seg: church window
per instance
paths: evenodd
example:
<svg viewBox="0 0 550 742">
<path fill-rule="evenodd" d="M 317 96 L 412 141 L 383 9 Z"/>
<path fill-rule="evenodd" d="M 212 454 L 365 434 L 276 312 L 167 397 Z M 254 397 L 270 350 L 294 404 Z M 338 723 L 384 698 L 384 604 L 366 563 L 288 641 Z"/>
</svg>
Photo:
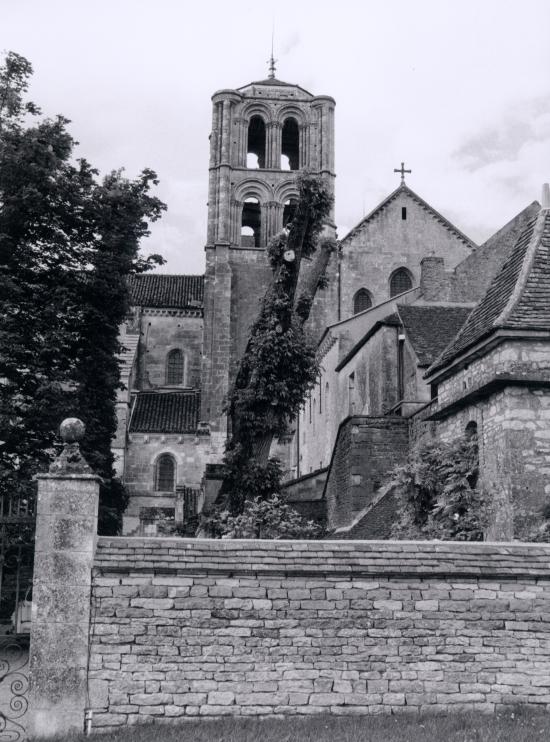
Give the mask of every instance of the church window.
<svg viewBox="0 0 550 742">
<path fill-rule="evenodd" d="M 287 118 L 283 124 L 281 150 L 281 169 L 286 170 L 299 170 L 299 129 L 297 121 L 293 118 Z"/>
<path fill-rule="evenodd" d="M 407 209 L 406 207 L 402 207 L 401 210 L 401 216 L 402 220 L 406 220 L 407 218 Z"/>
<path fill-rule="evenodd" d="M 355 410 L 355 374 L 354 372 L 349 375 L 348 380 L 348 415 L 353 415 Z"/>
<path fill-rule="evenodd" d="M 371 294 L 367 289 L 361 288 L 355 295 L 353 301 L 353 313 L 356 314 L 372 307 L 373 303 Z"/>
<path fill-rule="evenodd" d="M 249 123 L 248 128 L 247 157 L 247 168 L 265 168 L 266 139 L 266 133 L 265 124 L 262 118 L 256 115 L 252 117 Z"/>
<path fill-rule="evenodd" d="M 286 200 L 283 209 L 283 227 L 286 227 L 289 222 L 294 218 L 297 202 L 294 198 Z"/>
<path fill-rule="evenodd" d="M 173 492 L 175 488 L 175 479 L 176 467 L 174 458 L 169 454 L 163 454 L 157 459 L 155 473 L 155 491 Z"/>
<path fill-rule="evenodd" d="M 399 268 L 390 276 L 390 297 L 394 297 L 411 289 L 413 285 L 410 272 L 405 268 Z"/>
<path fill-rule="evenodd" d="M 241 227 L 241 246 L 246 247 L 259 247 L 261 240 L 261 206 L 258 199 L 251 197 L 246 199 L 243 205 Z"/>
<path fill-rule="evenodd" d="M 181 385 L 184 381 L 184 357 L 182 351 L 179 349 L 173 349 L 168 354 L 166 364 L 166 385 Z"/>
</svg>

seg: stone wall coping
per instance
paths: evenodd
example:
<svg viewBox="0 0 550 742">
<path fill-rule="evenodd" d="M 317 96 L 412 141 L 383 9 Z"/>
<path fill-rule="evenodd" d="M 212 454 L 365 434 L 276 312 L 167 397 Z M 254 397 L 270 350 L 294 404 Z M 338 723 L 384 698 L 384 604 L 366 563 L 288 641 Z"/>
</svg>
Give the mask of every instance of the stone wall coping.
<svg viewBox="0 0 550 742">
<path fill-rule="evenodd" d="M 40 473 L 33 476 L 34 481 L 35 480 L 91 480 L 102 483 L 103 479 L 100 476 L 92 473 L 88 474 L 84 473 Z"/>
<path fill-rule="evenodd" d="M 503 542 L 372 541 L 338 540 L 309 541 L 229 540 L 135 537 L 99 537 L 94 565 L 100 572 L 211 573 L 229 574 L 258 573 L 305 575 L 352 575 L 416 577 L 451 576 L 478 578 L 496 577 L 500 580 L 515 579 L 520 576 L 550 579 L 550 544 Z"/>
</svg>

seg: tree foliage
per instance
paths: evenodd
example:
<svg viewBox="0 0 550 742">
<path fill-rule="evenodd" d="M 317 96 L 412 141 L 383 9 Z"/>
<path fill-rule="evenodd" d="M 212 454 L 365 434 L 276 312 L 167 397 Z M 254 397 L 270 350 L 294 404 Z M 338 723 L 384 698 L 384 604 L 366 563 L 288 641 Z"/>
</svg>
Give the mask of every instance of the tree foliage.
<svg viewBox="0 0 550 742">
<path fill-rule="evenodd" d="M 280 467 L 277 462 L 267 460 L 272 440 L 285 434 L 319 375 L 315 345 L 305 330 L 317 289 L 323 281 L 330 256 L 336 248 L 335 240 L 320 236 L 330 213 L 332 197 L 322 179 L 306 173 L 297 178 L 299 194 L 291 223 L 270 241 L 267 252 L 272 271 L 272 279 L 263 298 L 258 316 L 251 328 L 248 341 L 227 404 L 231 433 L 227 443 L 224 463 L 226 472 L 218 512 L 223 520 L 226 511 L 233 517 L 244 513 L 248 501 L 267 501 L 280 491 Z M 307 270 L 303 272 L 304 258 L 310 263 Z"/>
<path fill-rule="evenodd" d="M 292 539 L 313 539 L 320 538 L 323 532 L 322 527 L 313 521 L 304 519 L 280 494 L 273 494 L 267 500 L 259 496 L 253 499 L 247 499 L 244 504 L 242 513 L 233 516 L 225 509 L 215 521 L 218 536 L 222 538 Z"/>
<path fill-rule="evenodd" d="M 158 183 L 154 172 L 146 169 L 134 180 L 128 180 L 118 170 L 99 180 L 97 171 L 84 159 L 74 159 L 75 143 L 67 128 L 69 121 L 61 116 L 51 119 L 39 118 L 39 108 L 24 99 L 32 69 L 29 61 L 10 51 L 0 70 L 0 485 L 3 491 L 25 489 L 34 473 L 45 468 L 55 453 L 57 427 L 64 416 L 82 417 L 88 430 L 82 448 L 93 469 L 104 478 L 100 499 L 100 517 L 102 530 L 115 533 L 124 503 L 123 489 L 114 477 L 111 442 L 116 430 L 116 392 L 120 388 L 118 327 L 129 312 L 128 274 L 142 271 L 163 260 L 159 256 L 139 257 L 139 240 L 148 234 L 148 223 L 159 218 L 165 205 L 149 191 Z"/>
<path fill-rule="evenodd" d="M 462 541 L 481 541 L 488 522 L 489 508 L 484 494 L 477 486 L 479 462 L 477 435 L 467 437 L 462 437 L 449 444 L 439 440 L 422 443 L 413 448 L 405 465 L 396 468 L 384 488 L 387 492 L 392 491 L 398 502 L 398 519 L 392 530 L 392 538 L 457 540 Z"/>
</svg>

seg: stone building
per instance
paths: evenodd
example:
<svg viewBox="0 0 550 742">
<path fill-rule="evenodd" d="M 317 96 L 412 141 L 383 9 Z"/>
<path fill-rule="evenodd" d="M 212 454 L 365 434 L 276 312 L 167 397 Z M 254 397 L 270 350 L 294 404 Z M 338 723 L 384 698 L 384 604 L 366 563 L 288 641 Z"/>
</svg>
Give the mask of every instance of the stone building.
<svg viewBox="0 0 550 742">
<path fill-rule="evenodd" d="M 285 494 L 303 513 L 325 520 L 331 533 L 342 538 L 385 536 L 396 504 L 381 495 L 380 486 L 391 467 L 404 460 L 412 442 L 422 434 L 453 436 L 470 422 L 478 425 L 485 485 L 502 499 L 501 519 L 492 526 L 491 535 L 510 537 L 514 532 L 513 507 L 526 471 L 548 471 L 550 455 L 544 442 L 550 431 L 546 416 L 546 334 L 550 325 L 543 299 L 550 277 L 546 252 L 547 226 L 535 201 L 480 247 L 405 184 L 402 164 L 400 185 L 343 237 L 327 271 L 328 285 L 318 291 L 308 329 L 317 342 L 322 375 L 297 417 L 292 440 L 278 443 L 276 450 L 286 468 Z M 205 276 L 142 275 L 131 282 L 133 314 L 123 329 L 123 379 L 126 387 L 118 399 L 119 427 L 114 445 L 118 468 L 131 497 L 124 519 L 124 533 L 153 533 L 162 518 L 182 518 L 215 499 L 227 428 L 223 405 L 271 273 L 266 258 L 267 241 L 291 219 L 297 174 L 305 169 L 320 176 L 334 192 L 334 100 L 270 77 L 235 90 L 220 90 L 213 97 Z M 546 485 L 533 474 L 524 507 L 539 507 Z M 517 296 L 525 297 L 522 311 L 512 312 Z M 332 215 L 326 230 L 336 233 Z M 541 303 L 529 314 L 530 300 Z M 533 264 L 542 265 L 535 277 Z M 505 456 L 506 467 L 495 458 Z"/>
</svg>

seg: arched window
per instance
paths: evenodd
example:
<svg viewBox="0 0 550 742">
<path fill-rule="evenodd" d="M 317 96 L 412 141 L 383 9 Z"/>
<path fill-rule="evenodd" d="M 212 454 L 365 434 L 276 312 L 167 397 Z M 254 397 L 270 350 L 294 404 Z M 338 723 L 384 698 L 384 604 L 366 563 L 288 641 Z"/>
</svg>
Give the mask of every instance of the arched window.
<svg viewBox="0 0 550 742">
<path fill-rule="evenodd" d="M 261 240 L 261 206 L 258 199 L 251 197 L 246 199 L 243 205 L 241 227 L 241 246 L 248 247 L 259 247 Z"/>
<path fill-rule="evenodd" d="M 405 268 L 399 268 L 391 275 L 390 282 L 390 297 L 396 296 L 409 290 L 413 287 L 412 277 L 409 271 Z"/>
<path fill-rule="evenodd" d="M 361 288 L 355 295 L 353 301 L 353 313 L 356 314 L 372 307 L 373 303 L 371 294 L 367 289 Z"/>
<path fill-rule="evenodd" d="M 173 492 L 175 489 L 175 481 L 176 467 L 174 458 L 169 454 L 161 454 L 157 459 L 155 471 L 155 491 Z"/>
<path fill-rule="evenodd" d="M 173 349 L 168 353 L 166 363 L 166 385 L 181 385 L 184 381 L 184 357 L 182 351 L 179 349 Z"/>
<path fill-rule="evenodd" d="M 295 170 L 299 169 L 299 128 L 296 119 L 292 118 L 287 118 L 284 122 L 282 131 L 281 154 L 281 169 L 286 170 Z"/>
<path fill-rule="evenodd" d="M 294 197 L 285 201 L 283 211 L 283 227 L 286 227 L 287 225 L 294 217 L 296 209 L 297 201 Z"/>
<path fill-rule="evenodd" d="M 250 120 L 248 127 L 247 158 L 247 168 L 265 168 L 266 135 L 265 124 L 261 116 L 255 115 Z"/>
</svg>

